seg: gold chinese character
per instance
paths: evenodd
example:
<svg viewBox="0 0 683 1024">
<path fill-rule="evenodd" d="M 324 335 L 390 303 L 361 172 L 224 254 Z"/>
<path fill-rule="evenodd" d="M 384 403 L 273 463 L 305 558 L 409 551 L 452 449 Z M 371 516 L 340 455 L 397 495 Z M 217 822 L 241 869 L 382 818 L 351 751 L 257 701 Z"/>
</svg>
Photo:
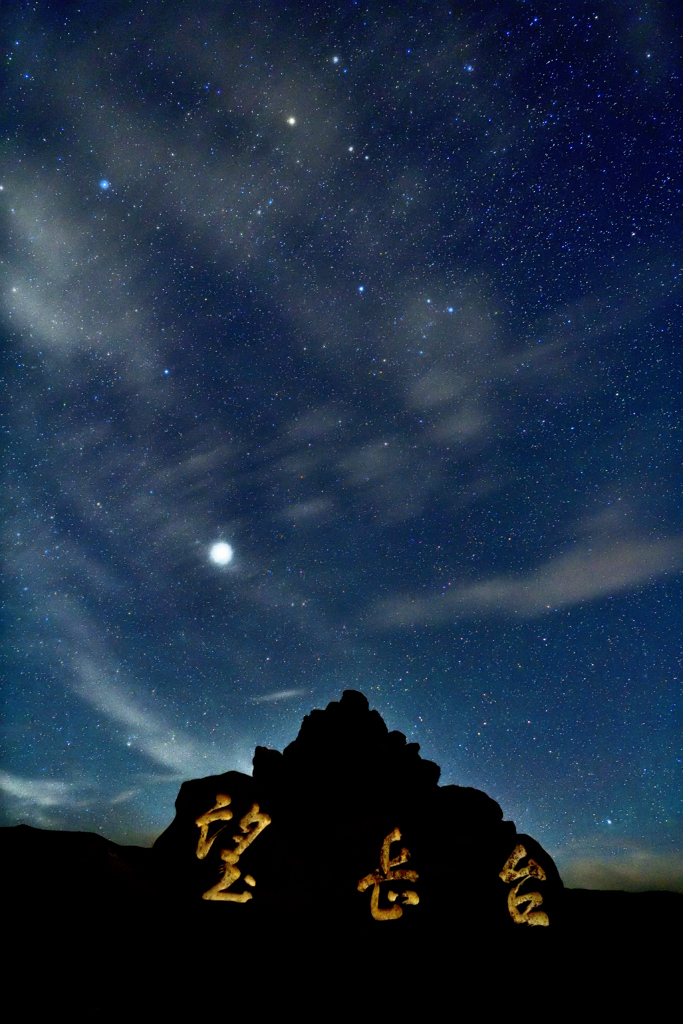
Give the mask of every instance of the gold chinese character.
<svg viewBox="0 0 683 1024">
<path fill-rule="evenodd" d="M 404 905 L 415 905 L 419 903 L 419 895 L 411 890 L 406 890 L 401 894 L 388 890 L 387 899 L 396 905 L 389 908 L 379 908 L 380 884 L 390 881 L 415 881 L 420 877 L 416 871 L 409 869 L 399 869 L 400 865 L 407 863 L 410 857 L 409 851 L 404 846 L 397 857 L 390 859 L 390 848 L 393 842 L 397 842 L 402 838 L 400 830 L 396 827 L 383 841 L 380 857 L 380 868 L 359 881 L 357 886 L 358 892 L 363 892 L 373 885 L 371 897 L 371 913 L 374 920 L 395 920 L 402 916 L 403 908 L 395 902 L 401 895 Z"/>
<path fill-rule="evenodd" d="M 221 877 L 217 883 L 202 895 L 203 899 L 244 903 L 253 898 L 251 893 L 246 890 L 240 894 L 228 891 L 235 881 L 241 877 L 241 871 L 236 866 L 242 853 L 271 822 L 270 816 L 260 811 L 259 805 L 255 802 L 250 809 L 239 821 L 241 833 L 232 837 L 237 844 L 234 849 L 224 849 L 219 852 L 224 865 Z M 207 838 L 209 825 L 214 821 L 228 821 L 234 816 L 227 806 L 231 801 L 231 797 L 225 794 L 217 794 L 215 806 L 196 819 L 195 823 L 201 830 L 196 853 L 199 859 L 205 858 L 217 836 L 226 826 L 222 826 L 210 839 Z M 252 887 L 256 884 L 252 875 L 246 874 L 243 881 Z"/>
<path fill-rule="evenodd" d="M 227 809 L 232 800 L 228 794 L 217 793 L 215 806 L 197 818 L 195 824 L 201 829 L 196 851 L 197 858 L 204 859 L 207 855 L 214 841 L 218 835 L 227 826 L 223 825 L 208 840 L 208 830 L 211 823 L 215 821 L 229 821 L 233 816 L 233 812 Z"/>
<path fill-rule="evenodd" d="M 549 916 L 543 911 L 535 909 L 543 903 L 543 898 L 540 892 L 531 892 L 519 893 L 520 888 L 527 878 L 535 878 L 541 881 L 546 881 L 546 874 L 542 867 L 530 857 L 527 865 L 519 868 L 518 863 L 527 856 L 527 851 L 523 845 L 517 844 L 498 876 L 506 883 L 518 882 L 515 886 L 510 888 L 507 899 L 509 912 L 514 922 L 518 924 L 525 923 L 531 926 L 549 926 Z M 524 904 L 528 905 L 522 910 L 518 909 Z"/>
</svg>

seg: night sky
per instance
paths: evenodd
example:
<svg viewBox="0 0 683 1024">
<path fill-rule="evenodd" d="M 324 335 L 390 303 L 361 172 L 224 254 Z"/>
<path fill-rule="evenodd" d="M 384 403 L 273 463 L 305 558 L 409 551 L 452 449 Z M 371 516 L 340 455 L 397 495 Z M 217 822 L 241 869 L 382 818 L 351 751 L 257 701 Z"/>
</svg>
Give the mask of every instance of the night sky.
<svg viewBox="0 0 683 1024">
<path fill-rule="evenodd" d="M 148 844 L 168 825 L 181 781 L 233 769 L 249 772 L 255 744 L 284 748 L 305 714 L 353 688 L 442 768 L 442 782 L 481 787 L 555 858 L 567 884 L 683 888 L 681 483 L 683 108 L 680 9 L 676 0 L 422 3 L 71 2 L 12 3 L 5 9 L 1 285 L 6 381 L 4 508 L 6 558 L 2 823 L 98 832 L 117 842 Z"/>
</svg>

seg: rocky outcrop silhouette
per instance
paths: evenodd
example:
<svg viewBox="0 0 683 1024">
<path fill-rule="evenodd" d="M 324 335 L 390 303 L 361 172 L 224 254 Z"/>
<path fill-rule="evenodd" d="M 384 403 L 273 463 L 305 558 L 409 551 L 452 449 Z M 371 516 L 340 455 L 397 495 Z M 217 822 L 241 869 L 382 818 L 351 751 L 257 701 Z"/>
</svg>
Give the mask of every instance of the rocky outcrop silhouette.
<svg viewBox="0 0 683 1024">
<path fill-rule="evenodd" d="M 561 909 L 562 882 L 551 858 L 532 837 L 517 834 L 514 823 L 504 821 L 500 806 L 483 792 L 461 786 L 438 786 L 440 768 L 419 756 L 419 748 L 399 732 L 391 732 L 361 693 L 346 690 L 340 701 L 306 715 L 297 738 L 282 752 L 256 747 L 252 777 L 235 772 L 184 783 L 176 803 L 176 819 L 155 843 L 154 854 L 179 898 L 188 904 L 213 903 L 212 918 L 277 926 L 291 918 L 317 932 L 348 930 L 367 934 L 390 929 L 402 934 L 442 932 L 465 941 L 475 932 L 546 929 Z"/>
<path fill-rule="evenodd" d="M 530 836 L 518 833 L 496 802 L 478 789 L 439 785 L 439 766 L 420 757 L 418 745 L 389 730 L 361 693 L 346 690 L 340 700 L 307 715 L 295 740 L 282 752 L 256 747 L 252 777 L 235 771 L 183 783 L 177 798 L 175 818 L 150 849 L 120 846 L 93 834 L 44 831 L 23 825 L 0 830 L 4 910 L 16 959 L 32 979 L 49 965 L 79 963 L 91 979 L 115 965 L 119 975 L 173 986 L 176 973 L 199 991 L 225 975 L 260 987 L 262 977 L 277 979 L 283 993 L 291 983 L 331 985 L 340 997 L 340 978 L 350 993 L 382 993 L 382 977 L 419 1004 L 422 991 L 448 990 L 456 971 L 459 983 L 500 992 L 501 1006 L 518 983 L 537 994 L 543 978 L 556 980 L 564 965 L 594 980 L 655 962 L 658 971 L 675 948 L 683 897 L 672 893 L 628 894 L 565 890 L 551 856 Z"/>
</svg>

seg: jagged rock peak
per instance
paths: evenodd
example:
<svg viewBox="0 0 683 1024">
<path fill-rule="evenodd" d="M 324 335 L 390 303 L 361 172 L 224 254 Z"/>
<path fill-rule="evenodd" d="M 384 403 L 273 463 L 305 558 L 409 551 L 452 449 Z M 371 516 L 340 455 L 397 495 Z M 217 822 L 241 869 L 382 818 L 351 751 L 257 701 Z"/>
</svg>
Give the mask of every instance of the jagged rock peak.
<svg viewBox="0 0 683 1024">
<path fill-rule="evenodd" d="M 367 698 L 359 691 L 345 690 L 340 700 L 331 702 L 325 710 L 315 709 L 305 717 L 296 739 L 286 747 L 283 754 L 260 747 L 256 748 L 254 759 L 254 779 L 263 779 L 284 773 L 299 775 L 314 773 L 329 784 L 335 775 L 375 777 L 391 777 L 395 782 L 415 786 L 436 785 L 440 774 L 438 766 L 420 757 L 418 743 L 406 743 L 406 737 L 398 731 L 389 732 L 379 712 L 370 709 Z"/>
<path fill-rule="evenodd" d="M 383 740 L 388 735 L 388 730 L 380 714 L 376 711 L 370 710 L 368 700 L 361 692 L 345 689 L 340 700 L 331 702 L 325 710 L 314 709 L 304 718 L 297 738 L 285 748 L 284 756 L 296 756 L 299 750 L 306 747 L 319 747 L 326 746 L 328 742 L 343 741 L 353 732 L 354 742 L 369 743 Z"/>
</svg>

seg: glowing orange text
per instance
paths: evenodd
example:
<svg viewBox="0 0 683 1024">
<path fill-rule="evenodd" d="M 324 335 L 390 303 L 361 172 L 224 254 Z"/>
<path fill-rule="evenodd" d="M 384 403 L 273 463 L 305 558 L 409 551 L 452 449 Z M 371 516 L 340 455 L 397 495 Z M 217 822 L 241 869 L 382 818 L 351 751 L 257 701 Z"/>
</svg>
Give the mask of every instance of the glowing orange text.
<svg viewBox="0 0 683 1024">
<path fill-rule="evenodd" d="M 546 881 L 546 874 L 542 867 L 530 857 L 527 865 L 519 867 L 519 862 L 528 856 L 524 845 L 518 844 L 510 855 L 499 875 L 502 880 L 507 883 L 518 883 L 510 887 L 507 900 L 510 916 L 515 923 L 533 926 L 549 926 L 549 917 L 545 912 L 535 909 L 543 904 L 543 898 L 540 892 L 519 892 L 527 878 L 534 878 L 540 881 Z"/>
<path fill-rule="evenodd" d="M 241 870 L 236 866 L 241 855 L 271 821 L 269 814 L 261 812 L 258 804 L 254 802 L 249 811 L 240 819 L 239 826 L 242 833 L 231 837 L 237 845 L 233 849 L 221 848 L 220 857 L 224 864 L 219 881 L 202 895 L 203 900 L 215 900 L 244 903 L 252 899 L 252 893 L 247 890 L 240 893 L 230 892 L 230 888 L 241 876 Z M 197 844 L 196 855 L 200 860 L 206 857 L 218 835 L 225 829 L 226 825 L 222 825 L 209 836 L 209 828 L 215 822 L 226 822 L 232 819 L 233 814 L 229 807 L 231 800 L 230 795 L 218 793 L 215 806 L 196 819 L 195 823 L 200 829 L 200 836 Z M 256 883 L 252 875 L 246 874 L 243 881 L 253 888 Z"/>
<path fill-rule="evenodd" d="M 380 886 L 384 883 L 392 881 L 415 881 L 420 877 L 416 871 L 399 867 L 409 861 L 410 853 L 405 847 L 401 848 L 399 855 L 392 859 L 390 853 L 391 844 L 402 839 L 400 830 L 396 827 L 383 841 L 380 856 L 380 867 L 374 872 L 367 875 L 358 882 L 357 888 L 359 892 L 364 892 L 372 885 L 371 902 L 371 912 L 373 919 L 381 921 L 399 919 L 403 913 L 403 908 L 396 902 L 400 896 L 404 905 L 415 905 L 419 903 L 419 895 L 411 890 L 405 890 L 400 894 L 390 889 L 386 894 L 387 899 L 393 906 L 386 908 L 379 907 Z"/>
</svg>

